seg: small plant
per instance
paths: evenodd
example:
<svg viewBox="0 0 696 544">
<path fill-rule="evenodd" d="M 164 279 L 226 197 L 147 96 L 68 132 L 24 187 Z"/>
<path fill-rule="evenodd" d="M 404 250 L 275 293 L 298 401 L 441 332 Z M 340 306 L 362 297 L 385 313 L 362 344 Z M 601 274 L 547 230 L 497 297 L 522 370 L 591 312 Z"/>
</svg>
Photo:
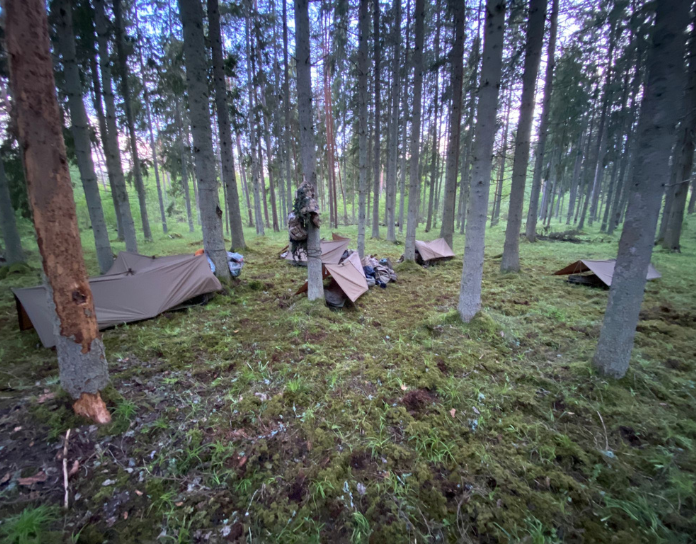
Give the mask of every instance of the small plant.
<svg viewBox="0 0 696 544">
<path fill-rule="evenodd" d="M 351 538 L 351 542 L 357 544 L 369 541 L 369 537 L 372 533 L 369 522 L 363 514 L 359 512 L 354 512 L 353 515 L 354 529 Z"/>
<path fill-rule="evenodd" d="M 42 537 L 45 536 L 46 526 L 58 518 L 53 508 L 41 505 L 35 508 L 26 508 L 18 515 L 8 519 L 0 528 L 0 534 L 3 538 L 2 542 L 9 544 L 38 544 L 44 541 Z"/>
</svg>

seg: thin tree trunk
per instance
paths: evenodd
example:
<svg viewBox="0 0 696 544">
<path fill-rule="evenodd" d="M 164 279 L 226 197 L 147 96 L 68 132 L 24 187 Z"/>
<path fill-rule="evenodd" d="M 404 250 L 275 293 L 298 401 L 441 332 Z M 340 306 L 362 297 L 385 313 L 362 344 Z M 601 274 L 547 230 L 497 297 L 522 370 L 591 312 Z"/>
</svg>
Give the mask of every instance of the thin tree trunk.
<svg viewBox="0 0 696 544">
<path fill-rule="evenodd" d="M 450 0 L 450 9 L 452 10 L 454 30 L 454 39 L 450 55 L 452 70 L 451 78 L 452 98 L 450 107 L 449 134 L 446 162 L 446 168 L 442 220 L 440 232 L 440 236 L 445 239 L 449 246 L 453 247 L 453 240 L 457 184 L 457 177 L 459 166 L 461 128 L 462 106 L 463 71 L 463 57 L 465 33 L 465 6 L 463 2 Z"/>
<path fill-rule="evenodd" d="M 252 80 L 254 58 L 252 50 L 253 45 L 250 28 L 251 22 L 251 8 L 249 5 L 245 26 L 247 61 L 247 81 L 249 96 L 248 117 L 249 127 L 251 169 L 252 182 L 254 193 L 254 210 L 256 231 L 257 235 L 265 236 L 265 226 L 264 219 L 261 214 L 261 193 L 259 185 L 259 166 L 257 158 L 257 145 L 256 140 L 257 136 L 255 114 L 255 89 Z"/>
<path fill-rule="evenodd" d="M 411 17 L 411 0 L 407 0 L 407 20 L 406 33 L 405 52 L 404 69 L 405 67 L 403 102 L 403 121 L 402 148 L 400 164 L 400 192 L 399 215 L 399 233 L 403 234 L 405 199 L 406 156 L 406 152 L 408 147 L 407 141 L 407 132 L 409 112 L 408 105 L 408 82 L 410 69 L 409 60 L 410 37 Z"/>
<path fill-rule="evenodd" d="M 288 62 L 288 40 L 287 17 L 287 0 L 283 0 L 283 58 L 284 72 L 283 85 L 284 119 L 284 128 L 285 156 L 286 179 L 287 187 L 286 189 L 287 193 L 286 197 L 289 207 L 292 200 L 292 180 L 290 158 L 290 102 L 289 85 Z"/>
<path fill-rule="evenodd" d="M 505 0 L 487 0 L 483 60 L 479 93 L 479 104 L 475 134 L 473 169 L 468 219 L 466 225 L 466 242 L 458 308 L 461 319 L 467 323 L 480 311 L 486 224 L 492 161 L 491 160 L 496 131 L 496 118 L 502 66 L 502 52 L 504 43 L 505 7 Z"/>
<path fill-rule="evenodd" d="M 410 153 L 409 196 L 407 227 L 404 250 L 404 260 L 415 261 L 415 253 L 416 229 L 418 222 L 418 217 L 420 193 L 419 158 L 422 98 L 424 29 L 425 9 L 424 0 L 416 0 L 414 16 L 415 22 L 415 42 L 413 56 L 413 69 L 414 73 L 413 92 L 413 116 L 411 132 Z"/>
<path fill-rule="evenodd" d="M 373 167 L 373 196 L 372 219 L 372 232 L 371 237 L 374 239 L 380 239 L 379 224 L 380 179 L 381 167 L 381 133 L 380 128 L 381 104 L 380 63 L 381 59 L 379 27 L 380 8 L 378 0 L 373 0 L 373 19 L 374 59 L 374 144 Z"/>
<path fill-rule="evenodd" d="M 441 28 L 440 21 L 440 0 L 436 1 L 436 17 L 435 56 L 435 63 L 436 65 L 434 87 L 434 114 L 432 127 L 433 143 L 431 154 L 431 175 L 425 232 L 429 232 L 431 228 L 433 219 L 434 197 L 438 172 L 439 138 L 440 138 L 439 121 L 439 94 L 439 52 L 440 32 Z"/>
<path fill-rule="evenodd" d="M 106 166 L 109 183 L 117 224 L 117 238 L 120 242 L 124 240 L 123 230 L 121 222 L 121 214 L 114 179 L 114 170 L 108 150 L 107 126 L 102 103 L 102 99 L 101 86 L 99 80 L 97 57 L 96 50 L 94 54 L 90 55 L 90 68 L 94 93 L 93 98 L 93 105 L 97 115 L 99 126 L 99 134 L 101 147 L 97 146 L 98 150 L 103 150 L 103 161 Z"/>
<path fill-rule="evenodd" d="M 72 4 L 70 0 L 61 0 L 57 10 L 58 44 L 63 63 L 65 88 L 67 96 L 76 158 L 85 195 L 95 243 L 96 255 L 100 271 L 103 275 L 113 265 L 113 256 L 104 217 L 98 183 L 92 158 L 89 131 L 88 120 L 83 100 L 79 69 L 77 64 L 72 15 Z M 21 245 L 19 248 L 21 256 Z"/>
<path fill-rule="evenodd" d="M 178 0 L 180 15 L 183 28 L 184 44 L 184 56 L 191 123 L 195 154 L 195 170 L 198 181 L 200 208 L 204 249 L 215 266 L 215 275 L 223 280 L 228 280 L 230 275 L 223 235 L 221 218 L 222 212 L 219 206 L 217 180 L 215 174 L 215 158 L 213 153 L 209 98 L 207 80 L 207 59 L 203 28 L 203 12 L 199 0 Z"/>
<path fill-rule="evenodd" d="M 144 237 L 146 241 L 152 241 L 152 237 L 148 215 L 145 189 L 142 176 L 140 160 L 138 152 L 134 118 L 132 110 L 128 72 L 127 55 L 125 47 L 124 24 L 123 24 L 121 0 L 113 0 L 113 8 L 115 19 L 115 37 L 121 84 L 121 93 L 124 100 L 124 110 L 129 133 L 129 141 L 133 163 L 133 174 L 138 198 Z"/>
<path fill-rule="evenodd" d="M 181 173 L 182 178 L 181 182 L 184 195 L 189 231 L 190 232 L 194 232 L 194 227 L 189 187 L 187 161 L 187 152 L 183 137 L 182 122 L 178 96 L 175 100 L 175 118 L 177 134 L 177 139 L 179 142 Z"/>
<path fill-rule="evenodd" d="M 3 4 L 6 26 L 6 42 L 13 95 L 16 100 L 17 123 L 25 167 L 28 194 L 32 207 L 38 245 L 47 282 L 49 304 L 55 308 L 56 349 L 58 357 L 61 385 L 75 401 L 73 407 L 76 412 L 102 424 L 110 422 L 110 416 L 99 392 L 108 385 L 108 366 L 98 328 L 91 291 L 84 262 L 66 150 L 62 134 L 62 124 L 56 95 L 47 18 L 43 0 L 8 0 Z"/>
<path fill-rule="evenodd" d="M 316 151 L 313 126 L 311 76 L 310 39 L 310 24 L 308 10 L 308 0 L 295 0 L 296 57 L 297 61 L 297 82 L 299 129 L 302 154 L 302 169 L 304 180 L 312 189 L 316 189 Z M 307 224 L 308 298 L 311 301 L 324 298 L 322 271 L 320 239 L 320 230 L 311 219 Z"/>
<path fill-rule="evenodd" d="M 361 258 L 365 255 L 366 205 L 367 180 L 368 128 L 368 72 L 369 68 L 368 49 L 369 22 L 368 13 L 368 0 L 360 0 L 358 16 L 359 39 L 358 52 L 358 67 L 359 135 L 359 176 L 358 247 L 358 252 Z"/>
<path fill-rule="evenodd" d="M 536 241 L 536 229 L 539 193 L 547 138 L 549 131 L 549 122 L 555 63 L 555 51 L 557 31 L 558 7 L 559 0 L 552 0 L 549 41 L 548 48 L 544 95 L 542 106 L 541 125 L 539 131 L 539 138 L 536 149 L 535 165 L 531 190 L 530 200 L 527 218 L 525 235 L 528 241 L 532 242 Z M 521 202 L 515 205 L 515 214 L 519 211 L 521 220 L 523 194 Z M 510 214 L 512 217 L 512 193 L 511 196 L 511 209 Z M 519 242 L 519 229 L 517 236 Z M 507 223 L 510 224 L 510 216 Z"/>
<path fill-rule="evenodd" d="M 504 247 L 501 263 L 501 272 L 516 272 L 520 271 L 519 242 L 526 180 L 529 158 L 530 138 L 535 105 L 535 90 L 543 43 L 544 25 L 546 10 L 546 0 L 530 0 L 529 17 L 525 53 L 522 94 L 518 127 L 515 144 L 515 152 L 512 172 L 511 189 L 509 200 L 509 208 Z M 550 80 L 545 83 L 550 86 Z"/>
<path fill-rule="evenodd" d="M 680 167 L 675 185 L 672 192 L 673 196 L 672 204 L 667 221 L 662 247 L 671 251 L 680 251 L 680 241 L 684 219 L 684 214 L 693 165 L 695 142 L 694 134 L 696 130 L 696 30 L 692 29 L 688 56 L 689 60 L 689 79 L 687 88 L 684 94 L 684 103 L 683 110 L 686 114 L 681 125 L 681 139 L 674 153 L 681 156 L 679 161 Z"/>
<path fill-rule="evenodd" d="M 227 93 L 224 69 L 218 0 L 207 0 L 207 7 L 209 27 L 209 39 L 212 52 L 214 86 L 219 135 L 218 139 L 220 152 L 222 177 L 225 189 L 231 234 L 231 250 L 243 250 L 246 246 L 244 238 L 237 183 L 235 171 L 232 137 L 227 104 Z"/>
<path fill-rule="evenodd" d="M 399 71 L 400 66 L 401 32 L 401 0 L 394 0 L 393 6 L 394 16 L 392 31 L 392 39 L 394 46 L 394 50 L 392 62 L 392 79 L 391 83 L 392 89 L 391 106 L 392 114 L 390 118 L 389 129 L 388 164 L 387 172 L 385 205 L 386 209 L 387 241 L 396 242 L 395 219 L 396 187 L 399 129 L 399 117 L 401 82 Z"/>
<path fill-rule="evenodd" d="M 246 173 L 246 169 L 243 163 L 243 157 L 239 133 L 236 133 L 236 138 L 237 150 L 239 158 L 239 162 L 242 181 L 243 192 L 245 197 L 248 214 L 248 227 L 254 227 L 254 223 L 252 213 L 252 209 L 249 192 Z"/>
<path fill-rule="evenodd" d="M 24 263 L 26 260 L 22 247 L 19 233 L 17 229 L 16 218 L 12 203 L 3 161 L 0 157 L 0 226 L 5 246 L 5 261 L 8 266 L 17 263 Z"/>
<path fill-rule="evenodd" d="M 99 48 L 100 68 L 102 79 L 102 90 L 105 106 L 106 130 L 103 137 L 106 141 L 105 149 L 107 156 L 107 168 L 111 165 L 111 176 L 113 180 L 113 199 L 118 202 L 118 209 L 121 219 L 121 226 L 126 245 L 127 251 L 137 252 L 137 245 L 136 234 L 124 177 L 118 140 L 118 130 L 116 120 L 116 111 L 112 86 L 112 79 L 108 41 L 108 28 L 104 5 L 104 0 L 94 0 L 95 16 L 95 24 Z"/>
<path fill-rule="evenodd" d="M 649 54 L 647 79 L 643 95 L 639 125 L 636 133 L 639 141 L 636 158 L 637 162 L 632 182 L 625 224 L 619 244 L 619 248 L 602 329 L 593 361 L 595 367 L 603 374 L 616 378 L 623 378 L 628 368 L 646 282 L 646 276 L 652 253 L 662 191 L 661 177 L 668 168 L 673 132 L 680 110 L 674 106 L 679 101 L 682 84 L 685 32 L 689 19 L 690 0 L 676 0 L 656 3 L 656 16 L 653 31 L 652 47 Z"/>
</svg>

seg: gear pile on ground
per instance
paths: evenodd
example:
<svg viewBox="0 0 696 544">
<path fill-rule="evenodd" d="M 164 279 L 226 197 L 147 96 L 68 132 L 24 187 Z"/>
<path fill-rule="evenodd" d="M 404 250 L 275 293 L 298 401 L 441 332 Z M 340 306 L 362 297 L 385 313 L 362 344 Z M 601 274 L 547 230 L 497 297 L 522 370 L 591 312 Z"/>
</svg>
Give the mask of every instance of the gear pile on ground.
<svg viewBox="0 0 696 544">
<path fill-rule="evenodd" d="M 369 287 L 377 285 L 382 288 L 386 288 L 388 283 L 391 281 L 395 282 L 397 280 L 397 276 L 393 269 L 391 262 L 387 257 L 379 260 L 374 255 L 369 255 L 364 257 L 361 261 L 366 278 L 367 283 Z"/>
</svg>

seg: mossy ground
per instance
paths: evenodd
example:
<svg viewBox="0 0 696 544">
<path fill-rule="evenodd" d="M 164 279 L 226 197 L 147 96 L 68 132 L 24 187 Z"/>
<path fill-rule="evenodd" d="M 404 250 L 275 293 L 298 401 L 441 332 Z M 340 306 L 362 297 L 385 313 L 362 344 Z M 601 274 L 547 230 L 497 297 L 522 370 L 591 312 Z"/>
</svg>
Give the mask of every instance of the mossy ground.
<svg viewBox="0 0 696 544">
<path fill-rule="evenodd" d="M 17 271 L 0 280 L 0 386 L 0 515 L 5 519 L 35 505 L 62 505 L 62 437 L 72 428 L 67 462 L 80 464 L 70 484 L 71 509 L 46 526 L 42 542 L 368 542 L 690 542 L 696 532 L 696 273 L 696 224 L 690 216 L 682 255 L 656 252 L 653 261 L 664 277 L 648 285 L 630 371 L 617 382 L 599 377 L 590 366 L 609 292 L 570 284 L 550 273 L 579 258 L 608 258 L 616 255 L 617 239 L 589 230 L 581 244 L 548 241 L 522 245 L 523 274 L 499 274 L 503 226 L 489 232 L 483 291 L 483 312 L 471 324 L 461 324 L 456 313 L 464 237 L 455 236 L 455 260 L 426 269 L 405 264 L 397 267 L 399 282 L 365 294 L 355 307 L 335 312 L 294 295 L 307 273 L 276 258 L 286 239 L 283 233 L 257 238 L 247 230 L 246 265 L 240 279 L 206 305 L 104 332 L 113 385 L 105 394 L 115 420 L 100 430 L 75 417 L 59 388 L 55 353 L 40 347 L 35 332 L 18 333 L 11 287 L 35 284 L 39 280 L 37 248 L 30 248 L 33 272 Z M 145 254 L 191 253 L 200 246 L 200 235 L 161 236 L 140 249 Z M 368 240 L 367 251 L 396 260 L 404 246 Z M 47 480 L 30 486 L 18 485 L 17 479 L 43 471 Z M 340 227 L 337 232 L 356 238 L 356 227 Z M 86 250 L 91 272 L 96 272 L 94 253 Z"/>
</svg>

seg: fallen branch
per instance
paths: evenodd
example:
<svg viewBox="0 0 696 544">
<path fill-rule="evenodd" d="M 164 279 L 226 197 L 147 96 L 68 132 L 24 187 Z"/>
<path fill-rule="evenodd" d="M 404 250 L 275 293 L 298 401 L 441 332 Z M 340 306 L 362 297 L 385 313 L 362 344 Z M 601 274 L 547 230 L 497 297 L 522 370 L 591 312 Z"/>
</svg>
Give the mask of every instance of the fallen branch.
<svg viewBox="0 0 696 544">
<path fill-rule="evenodd" d="M 69 500 L 68 473 L 67 465 L 68 443 L 71 430 L 72 429 L 68 429 L 65 437 L 63 451 L 63 461 L 62 459 L 63 467 L 64 491 L 64 509 L 68 509 Z"/>
</svg>

